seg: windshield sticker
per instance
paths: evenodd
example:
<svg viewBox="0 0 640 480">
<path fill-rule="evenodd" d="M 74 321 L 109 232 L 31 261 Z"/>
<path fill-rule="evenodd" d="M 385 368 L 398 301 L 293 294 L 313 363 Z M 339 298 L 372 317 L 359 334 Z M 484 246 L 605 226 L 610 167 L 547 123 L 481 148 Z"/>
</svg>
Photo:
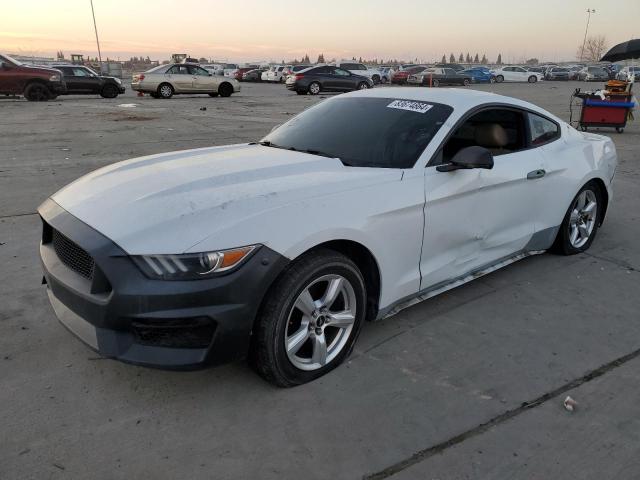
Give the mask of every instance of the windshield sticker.
<svg viewBox="0 0 640 480">
<path fill-rule="evenodd" d="M 423 114 L 430 110 L 434 105 L 416 101 L 402 100 L 395 100 L 386 107 L 391 108 L 405 110 Z"/>
</svg>

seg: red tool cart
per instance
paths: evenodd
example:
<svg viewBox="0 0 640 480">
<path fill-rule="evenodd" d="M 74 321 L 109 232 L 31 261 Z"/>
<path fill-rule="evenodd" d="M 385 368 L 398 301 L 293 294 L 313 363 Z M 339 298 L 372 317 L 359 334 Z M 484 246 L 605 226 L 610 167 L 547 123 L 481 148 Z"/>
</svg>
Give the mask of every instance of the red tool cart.
<svg viewBox="0 0 640 480">
<path fill-rule="evenodd" d="M 581 112 L 579 126 L 582 131 L 587 131 L 588 127 L 614 127 L 618 133 L 622 133 L 626 125 L 629 114 L 634 105 L 632 101 L 632 97 L 630 93 L 611 93 L 603 99 L 599 96 L 577 92 L 573 95 L 582 99 Z"/>
</svg>

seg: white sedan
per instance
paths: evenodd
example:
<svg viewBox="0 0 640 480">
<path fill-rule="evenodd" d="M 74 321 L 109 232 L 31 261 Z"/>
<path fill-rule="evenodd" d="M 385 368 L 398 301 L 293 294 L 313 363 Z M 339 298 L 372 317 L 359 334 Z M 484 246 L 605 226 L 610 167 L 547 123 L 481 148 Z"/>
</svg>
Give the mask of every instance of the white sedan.
<svg viewBox="0 0 640 480">
<path fill-rule="evenodd" d="M 39 208 L 44 227 L 40 252 L 50 301 L 61 323 L 103 355 L 136 364 L 175 368 L 191 368 L 248 356 L 257 372 L 279 386 L 292 386 L 316 379 L 346 360 L 366 321 L 387 317 L 406 307 L 529 256 L 551 250 L 571 256 L 589 249 L 608 209 L 617 161 L 614 143 L 607 137 L 579 132 L 554 115 L 528 102 L 484 92 L 452 89 L 381 89 L 353 92 L 320 102 L 271 132 L 259 142 L 153 155 L 114 164 L 84 176 L 56 193 Z"/>
<path fill-rule="evenodd" d="M 492 76 L 493 74 L 497 83 L 508 82 L 524 82 L 535 83 L 544 79 L 544 76 L 540 73 L 531 71 L 519 66 L 506 66 L 491 70 Z"/>
</svg>

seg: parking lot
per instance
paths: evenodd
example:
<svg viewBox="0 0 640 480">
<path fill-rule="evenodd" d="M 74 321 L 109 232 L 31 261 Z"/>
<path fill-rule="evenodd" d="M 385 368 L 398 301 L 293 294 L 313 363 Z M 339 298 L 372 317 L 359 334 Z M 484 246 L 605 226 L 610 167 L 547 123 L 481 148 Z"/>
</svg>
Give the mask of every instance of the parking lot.
<svg viewBox="0 0 640 480">
<path fill-rule="evenodd" d="M 622 135 L 603 128 L 615 141 L 619 157 L 614 197 L 604 226 L 587 254 L 567 257 L 545 254 L 527 259 L 410 308 L 389 319 L 366 325 L 349 361 L 325 377 L 294 389 L 275 389 L 252 372 L 244 362 L 193 372 L 172 372 L 141 368 L 101 358 L 59 325 L 47 301 L 37 254 L 41 226 L 35 209 L 50 194 L 85 173 L 120 160 L 167 151 L 255 141 L 303 109 L 325 98 L 291 94 L 282 85 L 244 84 L 242 92 L 230 98 L 179 95 L 167 101 L 137 96 L 131 91 L 115 99 L 72 96 L 42 103 L 0 98 L 0 256 L 3 275 L 0 290 L 0 479 L 114 478 L 345 478 L 452 479 L 637 478 L 640 467 L 640 214 L 640 122 L 630 123 Z M 472 87 L 516 97 L 538 104 L 568 121 L 572 89 L 594 89 L 601 84 L 542 82 L 534 84 L 497 84 Z M 579 403 L 573 414 L 562 407 L 567 394 Z"/>
</svg>

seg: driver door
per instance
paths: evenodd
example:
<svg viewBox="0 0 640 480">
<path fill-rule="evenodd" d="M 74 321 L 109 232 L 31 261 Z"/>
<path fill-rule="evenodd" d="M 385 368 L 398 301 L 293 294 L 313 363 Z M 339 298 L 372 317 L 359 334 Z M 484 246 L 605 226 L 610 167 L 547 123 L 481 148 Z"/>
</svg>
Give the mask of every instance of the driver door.
<svg viewBox="0 0 640 480">
<path fill-rule="evenodd" d="M 211 74 L 206 70 L 200 67 L 192 66 L 188 66 L 192 76 L 193 87 L 194 91 L 203 92 L 217 92 L 217 87 L 213 84 L 215 84 L 215 80 Z"/>
<path fill-rule="evenodd" d="M 525 249 L 535 232 L 536 217 L 535 211 L 544 192 L 532 173 L 543 169 L 543 159 L 539 149 L 527 149 L 524 111 L 493 108 L 477 113 L 454 131 L 425 171 L 425 226 L 420 266 L 421 274 L 421 290 L 430 291 L 463 279 L 470 274 L 491 267 L 520 253 Z M 495 157 L 493 169 L 463 169 L 446 172 L 437 172 L 436 165 L 448 162 L 461 148 L 477 145 L 490 149 Z M 508 134 L 508 142 L 503 145 L 481 139 L 476 129 L 495 123 Z"/>
</svg>

